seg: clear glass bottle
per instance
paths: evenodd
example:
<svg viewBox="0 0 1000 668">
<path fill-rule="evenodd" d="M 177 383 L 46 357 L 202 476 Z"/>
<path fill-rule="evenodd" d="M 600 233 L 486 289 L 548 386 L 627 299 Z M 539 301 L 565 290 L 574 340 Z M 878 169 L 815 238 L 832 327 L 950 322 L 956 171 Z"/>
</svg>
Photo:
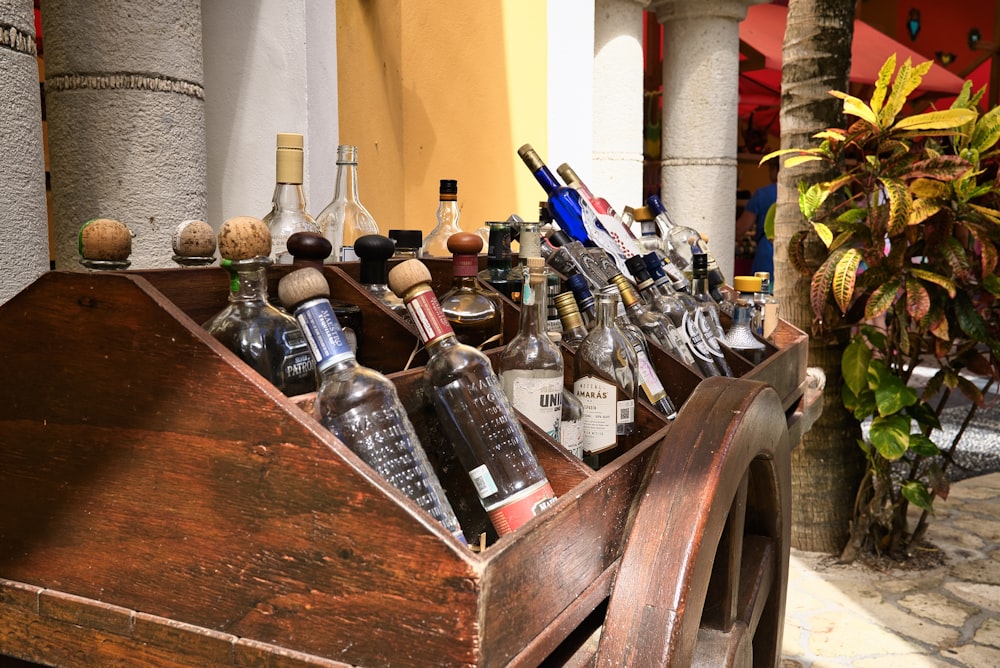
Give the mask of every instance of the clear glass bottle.
<svg viewBox="0 0 1000 668">
<path fill-rule="evenodd" d="M 577 304 L 576 298 L 570 290 L 559 294 L 555 299 L 562 326 L 561 341 L 575 351 L 589 332 L 585 325 Z"/>
<path fill-rule="evenodd" d="M 756 305 L 760 316 L 756 332 L 766 339 L 770 339 L 778 324 L 779 316 L 779 300 L 773 296 L 773 286 L 770 279 L 770 273 L 766 271 L 760 271 L 753 274 L 761 280 L 761 288 L 759 293 L 755 298 Z"/>
<path fill-rule="evenodd" d="M 209 333 L 286 395 L 291 396 L 312 392 L 316 389 L 318 380 L 315 363 L 304 335 L 294 318 L 272 305 L 268 299 L 267 272 L 271 242 L 267 227 L 261 220 L 250 217 L 238 217 L 227 220 L 220 229 L 218 243 L 222 266 L 230 275 L 228 305 L 202 325 Z"/>
<path fill-rule="evenodd" d="M 379 234 L 379 229 L 373 217 L 360 201 L 358 192 L 357 159 L 357 147 L 352 145 L 339 145 L 337 151 L 337 176 L 332 200 L 317 217 L 316 221 L 322 232 L 331 242 L 333 249 L 330 258 L 330 262 L 352 261 L 357 259 L 354 249 L 354 242 L 359 237 L 371 234 Z"/>
<path fill-rule="evenodd" d="M 633 446 L 632 439 L 636 432 L 636 416 L 635 399 L 638 383 L 636 369 L 638 362 L 633 346 L 615 324 L 619 296 L 616 288 L 610 287 L 600 291 L 597 296 L 597 320 L 594 327 L 577 349 L 574 359 L 574 392 L 584 405 L 584 460 L 593 467 L 597 468 Z"/>
<path fill-rule="evenodd" d="M 647 341 L 641 329 L 630 320 L 621 302 L 617 304 L 618 312 L 615 320 L 615 324 L 633 347 L 637 359 L 636 368 L 636 379 L 644 397 L 657 410 L 669 419 L 675 419 L 677 411 L 671 399 L 667 395 L 662 382 L 650 359 Z"/>
<path fill-rule="evenodd" d="M 736 300 L 734 304 L 733 323 L 726 335 L 727 345 L 735 352 L 754 364 L 759 364 L 765 359 L 766 346 L 756 338 L 752 330 L 752 317 L 753 305 L 742 297 Z"/>
<path fill-rule="evenodd" d="M 664 250 L 668 258 L 686 274 L 691 272 L 692 245 L 708 257 L 708 282 L 710 293 L 716 301 L 722 301 L 723 297 L 718 289 L 727 281 L 714 257 L 709 250 L 707 239 L 693 228 L 676 224 L 670 217 L 659 196 L 652 195 L 647 198 L 647 206 L 652 210 L 664 244 Z"/>
<path fill-rule="evenodd" d="M 547 270 L 542 258 L 530 258 L 524 270 L 519 330 L 502 352 L 498 366 L 505 394 L 515 408 L 534 424 L 558 441 L 560 437 L 561 406 L 564 377 L 563 357 L 557 345 L 552 343 L 545 329 L 548 296 L 547 291 Z"/>
<path fill-rule="evenodd" d="M 308 213 L 303 183 L 304 136 L 296 133 L 279 133 L 277 137 L 276 160 L 276 184 L 272 199 L 272 210 L 262 219 L 270 231 L 272 244 L 270 255 L 275 264 L 290 264 L 293 260 L 287 249 L 287 239 L 296 232 L 304 231 L 320 233 L 320 229 L 313 217 Z"/>
<path fill-rule="evenodd" d="M 695 307 L 703 335 L 711 350 L 715 364 L 723 375 L 728 376 L 734 375 L 725 357 L 725 332 L 721 324 L 718 304 L 709 291 L 708 266 L 708 256 L 704 253 L 695 253 L 692 257 L 693 276 L 691 286 L 692 292 L 690 296 L 696 303 Z"/>
<path fill-rule="evenodd" d="M 458 459 L 470 477 L 497 533 L 501 536 L 514 530 L 555 503 L 555 494 L 487 357 L 477 349 L 459 342 L 430 287 L 430 273 L 420 260 L 407 260 L 394 267 L 389 274 L 389 286 L 405 301 L 429 356 L 423 372 L 426 393 L 434 407 L 444 432 Z"/>
<path fill-rule="evenodd" d="M 570 453 L 578 458 L 583 460 L 583 441 L 584 407 L 582 403 L 573 392 L 563 386 L 562 391 L 562 402 L 560 424 L 560 442 Z"/>
<path fill-rule="evenodd" d="M 477 279 L 490 285 L 496 290 L 516 303 L 521 302 L 522 278 L 520 271 L 512 271 L 511 251 L 512 229 L 508 222 L 489 221 L 487 225 L 489 230 L 488 237 L 487 262 L 486 268 L 478 272 Z"/>
<path fill-rule="evenodd" d="M 388 260 L 394 255 L 396 247 L 393 241 L 387 237 L 376 234 L 358 236 L 354 243 L 354 251 L 357 255 L 360 262 L 359 267 L 359 282 L 370 294 L 389 309 L 405 320 L 409 321 L 409 314 L 402 300 L 390 290 L 387 283 L 388 269 Z"/>
<path fill-rule="evenodd" d="M 528 259 L 533 257 L 542 258 L 540 222 L 522 221 L 519 226 L 519 265 L 525 267 Z M 547 288 L 548 296 L 548 311 L 546 315 L 546 330 L 550 332 L 561 332 L 562 326 L 554 300 L 561 290 L 561 281 L 558 275 L 553 271 L 549 271 Z"/>
<path fill-rule="evenodd" d="M 460 210 L 457 199 L 458 187 L 457 180 L 441 179 L 439 186 L 439 202 L 436 214 L 437 225 L 424 240 L 422 248 L 422 256 L 427 258 L 442 257 L 452 257 L 447 245 L 450 237 L 463 231 L 459 224 Z"/>
<path fill-rule="evenodd" d="M 462 232 L 452 235 L 448 242 L 449 251 L 453 254 L 453 276 L 451 288 L 441 297 L 440 302 L 442 308 L 460 342 L 476 347 L 495 347 L 503 344 L 503 304 L 496 294 L 485 289 L 477 282 L 478 264 L 478 254 L 482 247 L 482 238 L 473 233 Z"/>
<path fill-rule="evenodd" d="M 612 216 L 616 215 L 615 211 L 608 201 L 602 197 L 595 196 L 578 175 L 567 163 L 562 163 L 556 170 L 559 175 L 564 181 L 568 187 L 575 188 L 591 205 L 596 213 Z"/>
<path fill-rule="evenodd" d="M 394 383 L 378 372 L 358 364 L 329 302 L 329 286 L 321 271 L 312 268 L 294 270 L 280 280 L 278 288 L 282 302 L 288 305 L 307 337 L 320 375 L 320 383 L 314 403 L 314 417 L 383 478 L 422 508 L 465 545 L 466 541 L 453 510 L 400 401 Z"/>
<path fill-rule="evenodd" d="M 755 333 L 759 333 L 761 322 L 761 314 L 759 297 L 761 290 L 761 279 L 754 276 L 733 276 L 732 288 L 735 293 L 726 303 L 720 305 L 720 310 L 733 318 L 736 299 L 741 298 L 747 300 L 751 308 L 751 326 Z"/>
</svg>

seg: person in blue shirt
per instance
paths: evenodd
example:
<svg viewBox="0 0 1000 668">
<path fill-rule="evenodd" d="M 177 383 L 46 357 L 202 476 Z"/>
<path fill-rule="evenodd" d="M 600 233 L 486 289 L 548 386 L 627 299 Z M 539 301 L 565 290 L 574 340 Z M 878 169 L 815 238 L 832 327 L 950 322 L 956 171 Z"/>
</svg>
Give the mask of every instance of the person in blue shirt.
<svg viewBox="0 0 1000 668">
<path fill-rule="evenodd" d="M 768 163 L 770 183 L 757 189 L 751 197 L 742 213 L 736 221 L 736 234 L 737 240 L 753 229 L 756 248 L 752 264 L 752 272 L 767 271 L 771 278 L 771 285 L 774 286 L 773 246 L 772 239 L 765 233 L 765 222 L 769 211 L 775 204 L 777 196 L 777 183 L 778 165 L 775 159 Z"/>
</svg>

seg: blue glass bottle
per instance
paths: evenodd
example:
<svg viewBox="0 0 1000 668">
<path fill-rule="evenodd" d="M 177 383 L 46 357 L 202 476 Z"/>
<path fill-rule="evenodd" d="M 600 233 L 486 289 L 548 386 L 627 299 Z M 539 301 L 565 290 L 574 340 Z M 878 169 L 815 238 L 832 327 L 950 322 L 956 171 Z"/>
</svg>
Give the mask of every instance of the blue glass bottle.
<svg viewBox="0 0 1000 668">
<path fill-rule="evenodd" d="M 591 240 L 586 230 L 583 219 L 581 196 L 578 190 L 560 184 L 529 143 L 518 148 L 518 153 L 548 196 L 547 203 L 548 210 L 561 229 L 581 243 L 586 243 Z"/>
</svg>

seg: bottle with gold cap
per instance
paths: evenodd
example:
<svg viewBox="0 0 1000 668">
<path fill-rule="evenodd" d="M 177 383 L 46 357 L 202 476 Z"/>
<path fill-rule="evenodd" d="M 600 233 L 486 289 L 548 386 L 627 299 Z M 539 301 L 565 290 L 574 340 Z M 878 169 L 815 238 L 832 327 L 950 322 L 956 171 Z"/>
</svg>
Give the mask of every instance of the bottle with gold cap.
<svg viewBox="0 0 1000 668">
<path fill-rule="evenodd" d="M 778 324 L 779 316 L 779 300 L 773 296 L 773 286 L 769 271 L 759 271 L 754 274 L 761 282 L 761 287 L 754 299 L 757 312 L 757 320 L 754 325 L 755 332 L 766 339 L 770 338 Z"/>
<path fill-rule="evenodd" d="M 276 151 L 276 184 L 272 200 L 272 210 L 262 219 L 270 231 L 272 246 L 270 255 L 275 264 L 291 264 L 292 258 L 286 247 L 288 237 L 298 231 L 320 232 L 319 226 L 307 211 L 303 183 L 304 136 L 296 133 L 278 133 Z"/>
<path fill-rule="evenodd" d="M 219 230 L 218 247 L 221 258 L 220 264 L 230 274 L 228 306 L 204 323 L 203 328 L 285 394 L 291 396 L 313 392 L 317 386 L 316 366 L 303 332 L 294 318 L 271 304 L 268 295 L 266 270 L 270 264 L 271 238 L 267 227 L 261 220 L 250 217 L 236 217 L 226 221 Z"/>
<path fill-rule="evenodd" d="M 548 336 L 545 327 L 548 297 L 547 290 L 547 271 L 543 258 L 531 256 L 523 270 L 520 321 L 519 331 L 504 349 L 499 362 L 499 371 L 506 395 L 516 409 L 537 426 L 555 439 L 559 441 L 564 369 L 562 353 Z"/>
<path fill-rule="evenodd" d="M 570 290 L 556 295 L 555 300 L 562 326 L 561 341 L 574 351 L 586 337 L 589 332 L 580 313 L 574 293 Z"/>
<path fill-rule="evenodd" d="M 459 342 L 430 286 L 431 277 L 427 268 L 420 260 L 410 259 L 399 264 L 389 271 L 389 285 L 406 303 L 420 338 L 426 347 L 429 358 L 423 372 L 425 394 L 433 405 L 446 437 L 477 490 L 481 502 L 498 534 L 503 535 L 515 530 L 553 504 L 555 495 L 549 482 L 487 357 L 481 351 Z"/>
<path fill-rule="evenodd" d="M 475 233 L 461 232 L 450 236 L 447 246 L 453 257 L 452 269 L 453 275 L 451 288 L 439 298 L 441 306 L 460 342 L 476 347 L 495 347 L 503 344 L 503 305 L 496 293 L 484 289 L 477 280 L 478 266 L 478 256 L 483 244 L 481 237 Z"/>
<path fill-rule="evenodd" d="M 451 254 L 448 248 L 448 241 L 452 235 L 462 232 L 459 222 L 461 212 L 457 201 L 458 191 L 458 180 L 442 179 L 439 183 L 439 202 L 436 213 L 437 225 L 424 240 L 421 250 L 421 255 L 428 258 L 439 257 L 448 258 Z"/>
<path fill-rule="evenodd" d="M 293 271 L 282 278 L 278 286 L 280 300 L 290 309 L 306 334 L 320 374 L 320 383 L 314 403 L 314 417 L 390 484 L 397 488 L 440 523 L 464 544 L 466 541 L 454 512 L 401 403 L 393 383 L 377 371 L 358 364 L 329 300 L 329 285 L 322 272 L 312 266 Z"/>
</svg>

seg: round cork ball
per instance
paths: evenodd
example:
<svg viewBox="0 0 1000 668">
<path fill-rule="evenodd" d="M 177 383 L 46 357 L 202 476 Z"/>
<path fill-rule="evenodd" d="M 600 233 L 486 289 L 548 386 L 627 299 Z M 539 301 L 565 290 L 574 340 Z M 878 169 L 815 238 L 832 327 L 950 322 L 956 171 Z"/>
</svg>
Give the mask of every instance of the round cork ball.
<svg viewBox="0 0 1000 668">
<path fill-rule="evenodd" d="M 80 229 L 78 240 L 79 252 L 84 259 L 106 261 L 123 261 L 128 259 L 131 253 L 132 233 L 125 224 L 117 220 L 106 218 L 97 218 L 86 222 Z"/>
<path fill-rule="evenodd" d="M 320 270 L 312 267 L 307 267 L 290 272 L 279 281 L 278 288 L 279 299 L 287 308 L 293 308 L 297 305 L 314 298 L 321 297 L 329 298 L 330 292 L 328 282 Z"/>
<path fill-rule="evenodd" d="M 214 255 L 217 245 L 215 232 L 207 222 L 199 220 L 187 220 L 180 223 L 175 229 L 172 236 L 172 245 L 174 252 L 177 256 L 186 258 L 197 257 L 206 257 Z"/>
<path fill-rule="evenodd" d="M 221 257 L 235 261 L 269 256 L 271 252 L 271 236 L 267 225 L 257 218 L 246 216 L 239 216 L 226 220 L 220 229 L 218 236 L 218 247 Z"/>
<path fill-rule="evenodd" d="M 465 232 L 461 232 L 452 235 L 448 238 L 447 245 L 449 251 L 453 253 L 466 254 L 477 254 L 482 250 L 483 244 L 483 238 L 477 234 Z"/>
<path fill-rule="evenodd" d="M 420 260 L 412 259 L 402 262 L 389 271 L 388 278 L 389 285 L 395 294 L 401 298 L 413 287 L 422 283 L 430 283 L 431 277 L 429 270 Z"/>
</svg>

